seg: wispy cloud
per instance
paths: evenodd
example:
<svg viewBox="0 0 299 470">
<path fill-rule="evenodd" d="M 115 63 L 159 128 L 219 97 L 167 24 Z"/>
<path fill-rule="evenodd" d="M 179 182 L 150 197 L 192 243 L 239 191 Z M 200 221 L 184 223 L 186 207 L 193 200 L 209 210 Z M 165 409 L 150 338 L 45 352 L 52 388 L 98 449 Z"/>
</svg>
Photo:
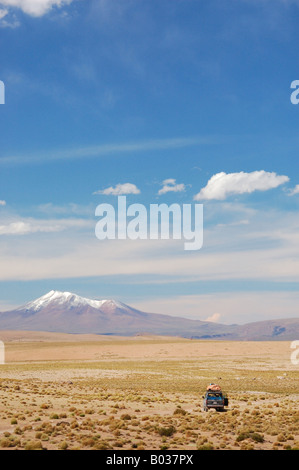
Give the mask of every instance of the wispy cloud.
<svg viewBox="0 0 299 470">
<path fill-rule="evenodd" d="M 298 194 L 299 194 L 299 184 L 297 184 L 293 189 L 289 191 L 288 195 L 291 196 Z"/>
<path fill-rule="evenodd" d="M 112 195 L 116 196 L 123 195 L 136 194 L 140 194 L 140 191 L 135 184 L 129 183 L 125 183 L 121 184 L 122 183 L 118 184 L 114 187 L 109 187 L 105 189 L 96 191 L 92 194 L 96 195 L 98 194 L 107 195 Z"/>
<path fill-rule="evenodd" d="M 42 279 L 78 277 L 135 275 L 139 277 L 143 275 L 164 276 L 167 280 L 179 275 L 186 283 L 190 280 L 223 281 L 242 279 L 298 283 L 299 238 L 297 214 L 286 214 L 281 211 L 274 212 L 262 211 L 257 214 L 251 224 L 245 227 L 241 226 L 216 227 L 205 230 L 205 249 L 193 253 L 192 257 L 186 256 L 181 240 L 113 240 L 99 241 L 94 234 L 94 221 L 77 219 L 49 220 L 45 221 L 24 219 L 21 220 L 34 226 L 35 234 L 19 237 L 17 245 L 13 236 L 9 237 L 0 246 L 1 269 L 0 280 Z M 56 243 L 49 243 L 49 233 L 40 233 L 36 235 L 37 230 L 50 230 L 54 227 L 61 230 L 52 236 Z M 1 231 L 24 231 L 30 228 L 11 226 Z M 209 314 L 222 313 L 220 309 L 215 307 Z"/>
<path fill-rule="evenodd" d="M 194 200 L 225 200 L 229 195 L 251 193 L 255 191 L 264 191 L 275 188 L 289 181 L 289 177 L 284 175 L 278 175 L 273 172 L 269 172 L 262 170 L 260 171 L 256 171 L 249 173 L 243 172 L 226 174 L 225 172 L 218 173 L 212 176 L 205 187 L 201 189 L 199 193 L 194 196 Z"/>
<path fill-rule="evenodd" d="M 27 219 L 22 219 L 0 225 L 0 235 L 26 235 L 38 233 L 52 233 L 64 231 L 68 229 L 74 230 L 75 229 L 81 229 L 87 226 L 88 222 L 83 219 L 66 219 L 46 220 L 29 218 Z"/>
<path fill-rule="evenodd" d="M 163 150 L 181 148 L 202 145 L 207 145 L 215 143 L 215 139 L 207 137 L 187 138 L 154 139 L 145 141 L 114 144 L 102 144 L 98 145 L 67 149 L 58 149 L 46 152 L 41 152 L 37 154 L 21 155 L 13 155 L 0 157 L 0 165 L 7 166 L 16 165 L 41 164 L 59 160 L 68 160 L 103 157 L 110 155 L 116 155 L 140 152 L 140 153 L 158 150 Z"/>
<path fill-rule="evenodd" d="M 163 181 L 163 187 L 159 190 L 158 194 L 161 195 L 165 194 L 169 192 L 181 192 L 185 191 L 185 185 L 183 184 L 176 184 L 176 180 L 174 179 L 167 179 Z"/>
<path fill-rule="evenodd" d="M 11 14 L 10 15 L 10 10 L 6 8 L 2 8 L 2 2 L 0 2 L 0 27 L 5 28 L 10 28 L 12 29 L 19 26 L 20 24 L 13 13 Z"/>
<path fill-rule="evenodd" d="M 0 200 L 0 206 L 5 206 L 6 205 L 6 201 L 4 200 Z"/>
<path fill-rule="evenodd" d="M 54 232 L 60 230 L 59 226 L 55 226 L 47 225 L 49 226 L 28 223 L 28 222 L 19 221 L 17 222 L 13 222 L 7 225 L 0 225 L 0 235 L 23 235 L 31 233 L 40 232 Z"/>
<path fill-rule="evenodd" d="M 0 20 L 5 17 L 8 13 L 8 10 L 6 9 L 0 9 Z"/>
<path fill-rule="evenodd" d="M 24 13 L 34 17 L 38 17 L 42 16 L 46 14 L 54 7 L 60 8 L 71 3 L 74 0 L 1 0 L 0 5 L 5 8 L 6 14 L 8 13 L 8 9 L 13 8 L 21 9 Z"/>
</svg>

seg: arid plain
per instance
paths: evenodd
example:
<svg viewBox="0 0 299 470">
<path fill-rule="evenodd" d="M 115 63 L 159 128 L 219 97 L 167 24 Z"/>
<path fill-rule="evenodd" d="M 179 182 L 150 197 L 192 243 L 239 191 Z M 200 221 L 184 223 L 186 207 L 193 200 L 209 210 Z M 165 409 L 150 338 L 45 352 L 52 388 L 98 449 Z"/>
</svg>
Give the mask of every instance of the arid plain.
<svg viewBox="0 0 299 470">
<path fill-rule="evenodd" d="M 291 342 L 263 342 L 203 341 L 169 337 L 137 336 L 132 338 L 89 335 L 73 335 L 33 332 L 1 331 L 0 338 L 5 343 L 5 364 L 0 366 L 0 449 L 51 450 L 103 449 L 126 450 L 139 449 L 202 450 L 299 449 L 299 366 L 291 362 Z M 212 382 L 220 385 L 230 398 L 226 412 L 202 411 L 202 397 L 207 385 Z"/>
</svg>

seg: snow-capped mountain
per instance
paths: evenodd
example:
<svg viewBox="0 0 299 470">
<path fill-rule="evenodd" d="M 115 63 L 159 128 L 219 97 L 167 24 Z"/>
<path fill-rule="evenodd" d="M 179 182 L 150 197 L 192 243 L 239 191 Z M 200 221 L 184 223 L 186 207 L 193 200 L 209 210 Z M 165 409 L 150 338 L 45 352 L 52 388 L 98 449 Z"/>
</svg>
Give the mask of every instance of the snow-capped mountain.
<svg viewBox="0 0 299 470">
<path fill-rule="evenodd" d="M 89 306 L 94 308 L 99 309 L 105 304 L 106 308 L 110 308 L 115 307 L 124 309 L 128 308 L 125 304 L 111 300 L 93 300 L 79 296 L 75 294 L 68 292 L 62 292 L 53 290 L 41 297 L 31 302 L 27 303 L 24 307 L 20 307 L 18 310 L 26 309 L 28 311 L 32 311 L 37 312 L 51 304 L 59 306 L 63 305 L 69 308 L 79 308 Z"/>
<path fill-rule="evenodd" d="M 244 340 L 293 340 L 298 338 L 299 332 L 299 318 L 262 321 L 243 325 L 226 325 L 159 314 L 154 314 L 142 312 L 118 301 L 112 300 L 92 300 L 69 292 L 51 291 L 47 294 L 12 311 L 0 313 L 0 330 L 18 330 L 56 332 L 81 334 L 86 333 L 127 336 L 145 333 L 151 334 L 211 339 Z"/>
<path fill-rule="evenodd" d="M 69 292 L 53 291 L 12 311 L 0 313 L 0 330 L 24 330 L 72 333 L 86 333 L 128 335 L 147 333 L 152 334 L 198 337 L 219 335 L 221 336 L 232 331 L 233 327 L 207 322 L 193 320 L 166 315 L 146 313 L 133 308 L 121 302 L 113 300 L 91 300 Z"/>
</svg>

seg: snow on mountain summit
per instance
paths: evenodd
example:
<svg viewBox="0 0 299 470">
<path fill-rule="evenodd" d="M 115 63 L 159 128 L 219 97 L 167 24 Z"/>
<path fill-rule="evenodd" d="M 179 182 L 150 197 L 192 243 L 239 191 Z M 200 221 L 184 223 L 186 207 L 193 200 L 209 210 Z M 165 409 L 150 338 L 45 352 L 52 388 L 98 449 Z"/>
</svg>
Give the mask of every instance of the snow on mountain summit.
<svg viewBox="0 0 299 470">
<path fill-rule="evenodd" d="M 33 301 L 26 304 L 25 307 L 26 310 L 30 310 L 36 312 L 49 305 L 50 304 L 55 304 L 60 306 L 65 305 L 69 307 L 83 307 L 89 306 L 97 309 L 101 308 L 105 303 L 108 308 L 124 308 L 128 307 L 120 302 L 117 302 L 113 300 L 93 300 L 79 296 L 75 294 L 68 292 L 63 292 L 51 290 L 51 291 L 39 298 Z"/>
</svg>

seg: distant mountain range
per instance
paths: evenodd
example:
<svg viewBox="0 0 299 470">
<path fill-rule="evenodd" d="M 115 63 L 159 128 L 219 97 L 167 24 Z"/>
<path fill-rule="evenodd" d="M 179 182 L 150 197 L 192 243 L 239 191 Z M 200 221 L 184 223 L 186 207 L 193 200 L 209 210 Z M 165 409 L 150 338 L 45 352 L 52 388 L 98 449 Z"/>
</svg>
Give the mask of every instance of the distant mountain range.
<svg viewBox="0 0 299 470">
<path fill-rule="evenodd" d="M 255 340 L 294 340 L 299 339 L 299 318 L 263 321 L 251 323 L 244 325 L 227 325 L 160 314 L 146 313 L 133 308 L 123 303 L 113 300 L 92 300 L 67 292 L 52 291 L 47 294 L 17 309 L 0 313 L 0 330 L 19 330 L 57 332 L 61 333 L 84 334 L 91 333 L 105 335 L 116 335 L 129 336 L 141 334 L 148 334 L 176 336 L 200 339 Z"/>
</svg>

